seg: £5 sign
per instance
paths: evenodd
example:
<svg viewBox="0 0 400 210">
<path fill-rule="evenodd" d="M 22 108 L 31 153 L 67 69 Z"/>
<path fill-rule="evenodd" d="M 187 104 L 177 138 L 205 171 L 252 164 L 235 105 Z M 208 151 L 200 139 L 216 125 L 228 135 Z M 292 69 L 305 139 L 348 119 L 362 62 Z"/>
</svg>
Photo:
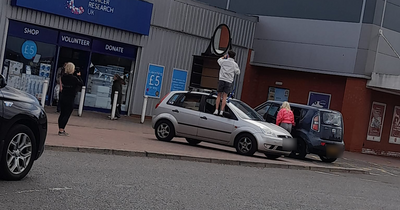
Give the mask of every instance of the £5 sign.
<svg viewBox="0 0 400 210">
<path fill-rule="evenodd" d="M 148 72 L 146 85 L 145 90 L 145 96 L 156 98 L 160 98 L 161 91 L 163 79 L 164 69 L 164 67 L 162 66 L 151 64 L 149 66 Z"/>
</svg>

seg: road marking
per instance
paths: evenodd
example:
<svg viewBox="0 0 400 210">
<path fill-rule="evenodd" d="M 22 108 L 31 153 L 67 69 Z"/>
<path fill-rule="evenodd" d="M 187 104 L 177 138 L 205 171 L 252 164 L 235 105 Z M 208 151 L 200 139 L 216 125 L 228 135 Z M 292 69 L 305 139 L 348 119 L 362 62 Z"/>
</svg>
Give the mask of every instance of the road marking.
<svg viewBox="0 0 400 210">
<path fill-rule="evenodd" d="M 62 188 L 49 188 L 50 191 L 59 191 L 68 190 L 72 190 L 72 188 L 64 187 Z"/>
<path fill-rule="evenodd" d="M 397 177 L 397 175 L 393 174 L 382 169 L 378 169 L 378 168 L 376 169 L 382 172 L 390 175 L 393 176 Z"/>
<path fill-rule="evenodd" d="M 39 192 L 44 190 L 24 190 L 22 191 L 14 192 L 17 194 L 30 193 L 35 192 Z"/>
<path fill-rule="evenodd" d="M 314 171 L 317 173 L 326 175 L 337 176 L 341 176 L 336 174 L 331 173 L 327 173 L 318 171 Z"/>
</svg>

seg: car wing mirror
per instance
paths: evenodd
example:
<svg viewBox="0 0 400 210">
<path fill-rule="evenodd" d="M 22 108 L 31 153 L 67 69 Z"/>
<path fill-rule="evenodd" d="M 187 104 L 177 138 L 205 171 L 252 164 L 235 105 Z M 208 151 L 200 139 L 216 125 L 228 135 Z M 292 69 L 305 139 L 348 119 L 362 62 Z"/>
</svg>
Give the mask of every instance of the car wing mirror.
<svg viewBox="0 0 400 210">
<path fill-rule="evenodd" d="M 7 84 L 6 80 L 4 76 L 0 74 L 0 88 L 4 88 Z"/>
<path fill-rule="evenodd" d="M 232 119 L 232 116 L 230 112 L 223 112 L 223 115 L 225 118 Z"/>
</svg>

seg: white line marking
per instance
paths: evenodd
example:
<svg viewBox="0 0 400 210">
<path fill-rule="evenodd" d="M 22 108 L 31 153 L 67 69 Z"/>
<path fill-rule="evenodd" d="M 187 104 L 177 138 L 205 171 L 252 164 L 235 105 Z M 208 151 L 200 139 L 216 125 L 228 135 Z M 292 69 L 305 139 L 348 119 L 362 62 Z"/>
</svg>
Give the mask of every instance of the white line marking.
<svg viewBox="0 0 400 210">
<path fill-rule="evenodd" d="M 62 188 L 49 188 L 50 191 L 59 191 L 68 190 L 72 190 L 72 188 L 64 187 Z"/>
</svg>

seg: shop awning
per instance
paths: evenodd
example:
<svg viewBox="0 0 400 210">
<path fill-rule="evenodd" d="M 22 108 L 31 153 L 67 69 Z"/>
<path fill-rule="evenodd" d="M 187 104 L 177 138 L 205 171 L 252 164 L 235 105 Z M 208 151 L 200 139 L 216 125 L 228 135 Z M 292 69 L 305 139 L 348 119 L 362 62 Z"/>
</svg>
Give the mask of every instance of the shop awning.
<svg viewBox="0 0 400 210">
<path fill-rule="evenodd" d="M 367 83 L 367 87 L 374 89 L 379 91 L 386 92 L 398 95 L 400 95 L 400 75 L 394 75 L 384 74 L 373 72 L 371 76 L 371 81 L 370 79 Z"/>
</svg>

